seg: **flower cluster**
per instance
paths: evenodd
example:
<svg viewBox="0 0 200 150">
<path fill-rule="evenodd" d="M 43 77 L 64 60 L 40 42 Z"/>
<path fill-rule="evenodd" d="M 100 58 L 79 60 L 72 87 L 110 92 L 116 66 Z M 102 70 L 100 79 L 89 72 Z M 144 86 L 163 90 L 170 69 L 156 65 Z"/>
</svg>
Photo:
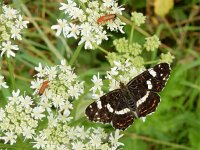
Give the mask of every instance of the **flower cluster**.
<svg viewBox="0 0 200 150">
<path fill-rule="evenodd" d="M 114 64 L 110 71 L 107 71 L 107 75 L 105 76 L 105 80 L 108 80 L 109 86 L 109 91 L 119 88 L 120 82 L 126 84 L 133 78 L 139 74 L 144 71 L 144 67 L 139 67 L 141 68 L 134 67 L 134 63 L 133 65 L 128 59 L 125 63 L 123 63 L 119 61 L 114 61 Z M 94 84 L 94 86 L 90 89 L 92 92 L 92 98 L 97 100 L 98 99 L 103 95 L 102 86 L 103 88 L 103 82 L 101 78 L 99 77 L 99 73 L 96 77 L 96 75 L 94 75 L 92 81 Z"/>
<path fill-rule="evenodd" d="M 43 114 L 44 110 L 41 106 L 33 107 L 34 103 L 31 97 L 24 95 L 20 95 L 20 91 L 18 89 L 15 93 L 15 91 L 12 92 L 12 96 L 8 98 L 9 102 L 6 106 L 5 109 L 1 108 L 0 111 L 0 130 L 3 135 L 1 135 L 0 139 L 4 140 L 4 143 L 8 143 L 12 144 L 16 143 L 17 136 L 23 135 L 25 139 L 32 139 L 35 134 L 35 130 L 38 125 L 38 121 L 42 119 L 42 118 L 46 116 Z"/>
<path fill-rule="evenodd" d="M 145 16 L 141 13 L 136 12 L 132 12 L 131 15 L 131 19 L 134 23 L 135 25 L 140 26 L 140 25 L 145 23 L 146 17 L 147 16 Z"/>
<path fill-rule="evenodd" d="M 41 95 L 38 95 L 40 101 L 38 102 L 40 106 L 48 111 L 47 119 L 48 121 L 47 126 L 43 129 L 33 138 L 34 142 L 34 148 L 39 149 L 57 149 L 62 150 L 66 149 L 81 150 L 86 149 L 90 150 L 97 149 L 117 149 L 122 143 L 118 142 L 119 138 L 123 135 L 119 135 L 119 131 L 116 131 L 115 136 L 107 134 L 103 129 L 99 128 L 91 128 L 85 129 L 84 126 L 77 126 L 73 127 L 68 125 L 72 122 L 73 117 L 70 114 L 74 104 L 69 101 L 77 98 L 84 92 L 83 82 L 79 82 L 77 79 L 77 75 L 73 72 L 73 70 L 70 66 L 66 65 L 66 61 L 62 60 L 60 65 L 55 66 L 51 67 L 46 66 L 43 68 L 40 63 L 38 67 L 35 68 L 38 73 L 36 75 L 37 79 L 31 82 L 32 86 L 31 87 L 36 90 L 34 93 L 36 94 L 40 91 L 42 83 L 45 81 L 48 81 L 48 85 L 45 90 Z M 51 110 L 56 107 L 56 112 Z"/>
<path fill-rule="evenodd" d="M 40 149 L 48 149 L 63 150 L 67 149 L 78 150 L 76 149 L 82 150 L 86 149 L 90 150 L 97 149 L 106 149 L 104 150 L 116 149 L 123 145 L 119 140 L 123 135 L 119 134 L 119 130 L 116 130 L 114 134 L 110 133 L 106 133 L 103 128 L 86 128 L 83 126 L 70 126 L 73 122 L 73 118 L 70 114 L 73 107 L 73 103 L 71 101 L 74 99 L 78 99 L 80 95 L 84 92 L 83 86 L 83 82 L 79 82 L 77 79 L 77 75 L 73 72 L 73 70 L 70 66 L 66 65 L 66 61 L 62 60 L 60 65 L 58 65 L 51 67 L 48 66 L 42 67 L 40 63 L 38 67 L 35 68 L 38 73 L 36 75 L 37 79 L 31 82 L 32 86 L 31 87 L 35 89 L 34 96 L 34 100 L 29 96 L 25 95 L 21 95 L 19 90 L 12 92 L 12 96 L 8 98 L 9 101 L 5 108 L 0 108 L 0 130 L 1 132 L 0 139 L 4 141 L 5 144 L 8 143 L 12 145 L 16 143 L 18 137 L 24 138 L 24 142 L 29 142 L 33 144 L 33 148 Z M 44 81 L 48 81 L 48 86 L 45 86 L 45 89 L 39 96 L 38 93 L 41 89 L 41 85 Z"/>
<path fill-rule="evenodd" d="M 66 61 L 62 60 L 60 65 L 50 67 L 46 66 L 43 68 L 41 64 L 39 62 L 39 66 L 34 69 L 38 72 L 36 75 L 37 79 L 31 82 L 31 88 L 35 90 L 34 94 L 37 94 L 40 98 L 39 102 L 41 106 L 49 112 L 50 112 L 52 107 L 56 108 L 59 111 L 63 113 L 66 117 L 70 115 L 70 111 L 73 107 L 71 103 L 70 104 L 70 100 L 74 99 L 78 99 L 79 96 L 84 92 L 84 88 L 83 83 L 85 82 L 80 82 L 77 80 L 77 76 L 73 71 L 73 70 L 70 66 L 66 65 Z M 38 95 L 38 92 L 40 91 L 42 84 L 47 81 L 49 86 L 44 89 L 44 93 L 41 93 L 41 95 Z"/>
<path fill-rule="evenodd" d="M 0 74 L 0 90 L 3 86 L 3 88 L 8 88 L 7 84 L 6 83 L 5 81 L 4 83 L 4 76 L 1 76 Z"/>
<path fill-rule="evenodd" d="M 62 3 L 61 4 L 60 10 L 64 11 L 65 14 L 69 15 L 71 19 L 70 20 L 64 19 L 58 19 L 58 25 L 53 25 L 52 28 L 53 29 L 57 30 L 56 34 L 57 36 L 61 34 L 61 33 L 67 38 L 68 38 L 72 37 L 76 39 L 77 39 L 79 35 L 81 38 L 78 44 L 81 45 L 79 44 L 85 43 L 85 49 L 93 49 L 96 45 L 100 45 L 102 42 L 102 40 L 107 40 L 108 38 L 107 31 L 106 33 L 106 28 L 110 30 L 111 31 L 118 31 L 118 30 L 122 33 L 124 33 L 122 29 L 125 24 L 117 17 L 117 15 L 121 15 L 124 8 L 119 7 L 117 2 L 114 0 L 102 0 L 101 2 L 96 0 L 92 1 L 86 0 L 82 0 L 80 4 L 78 4 L 74 1 L 70 0 L 68 0 L 68 4 Z M 113 16 L 109 19 L 108 15 L 112 15 Z"/>
<path fill-rule="evenodd" d="M 134 64 L 134 66 L 138 68 L 143 67 L 144 63 L 144 61 L 143 57 L 140 56 L 143 51 L 144 47 L 144 46 L 136 42 L 134 42 L 130 43 L 127 39 L 123 38 L 121 38 L 113 41 L 113 45 L 114 45 L 117 52 L 108 53 L 108 54 L 107 58 L 112 66 L 115 64 L 113 63 L 115 60 L 119 60 L 120 62 L 125 63 L 125 61 L 129 59 L 132 64 Z"/>
<path fill-rule="evenodd" d="M 0 9 L 0 42 L 0 52 L 2 57 L 5 52 L 7 57 L 13 56 L 14 58 L 15 54 L 13 51 L 19 50 L 18 45 L 12 45 L 14 44 L 10 41 L 13 40 L 22 40 L 21 33 L 24 28 L 27 28 L 27 23 L 28 25 L 29 21 L 24 21 L 22 16 L 18 13 L 20 12 L 14 9 L 9 6 L 3 5 Z"/>
<path fill-rule="evenodd" d="M 85 129 L 84 126 L 80 126 L 72 127 L 68 126 L 67 123 L 62 121 L 63 120 L 58 118 L 60 117 L 49 117 L 48 120 L 48 126 L 44 129 L 34 138 L 35 142 L 33 147 L 39 149 L 55 149 L 64 150 L 68 149 L 77 150 L 81 150 L 88 149 L 86 150 L 102 149 L 106 150 L 111 149 L 116 149 L 123 144 L 117 141 L 124 135 L 120 135 L 118 130 L 115 131 L 115 135 L 109 134 L 105 132 L 102 128 L 91 128 Z M 104 142 L 107 141 L 109 142 Z"/>
<path fill-rule="evenodd" d="M 163 62 L 172 63 L 174 58 L 176 58 L 169 52 L 165 54 L 163 53 L 162 52 L 161 57 L 160 62 Z"/>
<path fill-rule="evenodd" d="M 145 41 L 144 47 L 145 47 L 147 51 L 155 51 L 155 50 L 159 48 L 157 47 L 159 47 L 161 43 L 159 39 L 156 35 L 153 36 L 145 38 L 146 42 Z"/>
</svg>

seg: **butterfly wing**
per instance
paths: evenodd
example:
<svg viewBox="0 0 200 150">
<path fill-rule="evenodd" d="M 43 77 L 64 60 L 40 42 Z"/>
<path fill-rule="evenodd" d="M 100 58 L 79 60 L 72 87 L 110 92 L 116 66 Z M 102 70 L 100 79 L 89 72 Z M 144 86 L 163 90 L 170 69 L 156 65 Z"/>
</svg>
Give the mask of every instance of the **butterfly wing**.
<svg viewBox="0 0 200 150">
<path fill-rule="evenodd" d="M 169 64 L 165 63 L 161 63 L 145 71 L 131 80 L 127 85 L 128 88 L 133 98 L 136 102 L 137 112 L 138 117 L 144 117 L 149 114 L 155 111 L 160 101 L 160 96 L 156 93 L 162 91 L 169 77 L 170 73 L 170 68 Z"/>
<path fill-rule="evenodd" d="M 148 90 L 146 91 L 161 92 L 165 85 L 169 77 L 170 73 L 170 68 L 169 64 L 165 63 L 161 63 L 145 71 L 131 80 L 127 85 L 130 91 L 134 91 L 140 89 L 143 91 L 143 89 Z M 139 91 L 138 93 L 140 93 Z"/>
<path fill-rule="evenodd" d="M 121 129 L 123 130 L 133 123 L 134 116 L 131 111 L 128 107 L 125 100 L 124 101 L 124 97 L 120 89 L 118 89 L 113 91 L 112 91 L 107 94 L 102 96 L 98 101 L 94 102 L 87 107 L 85 112 L 89 119 L 89 120 L 97 122 L 107 123 L 111 123 L 114 128 L 117 129 Z"/>
<path fill-rule="evenodd" d="M 97 122 L 108 123 L 110 123 L 113 117 L 114 113 L 115 110 L 118 105 L 121 96 L 121 92 L 120 89 L 115 89 L 117 90 L 114 90 L 101 97 L 100 98 L 99 100 L 94 102 L 87 107 L 85 112 L 89 119 L 89 120 Z"/>
</svg>

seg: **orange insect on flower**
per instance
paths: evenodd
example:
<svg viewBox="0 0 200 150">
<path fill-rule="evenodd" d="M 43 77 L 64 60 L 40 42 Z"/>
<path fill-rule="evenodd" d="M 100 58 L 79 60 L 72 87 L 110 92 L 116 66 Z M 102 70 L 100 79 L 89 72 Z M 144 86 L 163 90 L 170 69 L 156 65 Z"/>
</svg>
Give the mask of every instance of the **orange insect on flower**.
<svg viewBox="0 0 200 150">
<path fill-rule="evenodd" d="M 97 21 L 98 24 L 103 23 L 104 23 L 110 20 L 114 20 L 116 16 L 115 14 L 107 14 L 109 15 L 101 16 Z"/>
<path fill-rule="evenodd" d="M 43 94 L 45 90 L 49 85 L 48 86 L 49 81 L 44 81 L 41 86 L 39 90 L 38 94 L 41 95 Z"/>
</svg>

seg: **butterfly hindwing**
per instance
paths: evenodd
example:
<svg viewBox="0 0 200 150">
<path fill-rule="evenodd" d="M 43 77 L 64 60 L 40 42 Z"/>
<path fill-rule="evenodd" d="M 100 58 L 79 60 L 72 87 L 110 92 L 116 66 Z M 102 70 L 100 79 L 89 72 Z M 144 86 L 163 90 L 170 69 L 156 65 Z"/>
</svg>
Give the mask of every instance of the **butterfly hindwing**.
<svg viewBox="0 0 200 150">
<path fill-rule="evenodd" d="M 145 117 L 145 116 L 150 114 L 155 111 L 160 101 L 160 96 L 156 93 L 149 91 L 148 91 L 145 96 L 144 100 L 142 102 L 141 100 L 137 101 L 137 111 L 138 117 Z"/>
<path fill-rule="evenodd" d="M 124 97 L 120 100 L 120 102 L 117 107 L 114 113 L 114 115 L 112 121 L 112 125 L 115 129 L 119 129 L 124 130 L 133 123 L 135 117 L 133 113 L 130 109 L 126 102 L 126 98 L 125 100 Z"/>
</svg>

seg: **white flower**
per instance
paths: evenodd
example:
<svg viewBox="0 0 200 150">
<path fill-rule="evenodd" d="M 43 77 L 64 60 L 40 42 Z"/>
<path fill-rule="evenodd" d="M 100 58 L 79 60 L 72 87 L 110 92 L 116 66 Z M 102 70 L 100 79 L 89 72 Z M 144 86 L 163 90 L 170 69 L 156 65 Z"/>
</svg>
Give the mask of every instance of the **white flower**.
<svg viewBox="0 0 200 150">
<path fill-rule="evenodd" d="M 17 17 L 18 11 L 10 7 L 7 7 L 5 4 L 3 7 L 3 11 L 5 15 L 5 17 L 9 19 L 9 20 L 13 19 Z"/>
<path fill-rule="evenodd" d="M 110 91 L 116 89 L 120 87 L 119 82 L 114 79 L 110 79 L 109 88 Z"/>
<path fill-rule="evenodd" d="M 22 16 L 20 15 L 19 14 L 18 19 L 16 19 L 15 23 L 16 21 L 16 27 L 20 29 L 27 28 L 27 23 L 28 25 L 29 21 L 24 21 Z"/>
<path fill-rule="evenodd" d="M 32 147 L 35 148 L 40 149 L 40 148 L 44 149 L 47 143 L 47 141 L 46 141 L 44 136 L 38 136 L 33 139 L 37 142 L 33 142 L 36 144 Z"/>
<path fill-rule="evenodd" d="M 78 38 L 77 35 L 79 35 L 80 32 L 79 27 L 78 25 L 70 23 L 70 31 L 68 32 L 70 32 L 67 36 L 68 38 L 73 37 L 76 39 Z"/>
<path fill-rule="evenodd" d="M 40 106 L 39 107 L 35 107 L 32 112 L 31 115 L 33 117 L 36 119 L 41 119 L 46 116 L 43 114 L 42 113 L 46 110 Z"/>
<path fill-rule="evenodd" d="M 103 0 L 103 4 L 105 7 L 109 7 L 108 8 L 113 6 L 115 1 L 113 0 Z"/>
<path fill-rule="evenodd" d="M 50 28 L 52 29 L 56 29 L 57 30 L 56 35 L 57 36 L 59 36 L 63 31 L 63 33 L 65 36 L 69 33 L 70 29 L 70 28 L 67 23 L 67 20 L 63 19 L 59 19 L 57 20 L 58 24 L 59 25 L 54 25 Z"/>
<path fill-rule="evenodd" d="M 22 38 L 20 34 L 21 31 L 22 30 L 14 26 L 12 27 L 11 28 L 11 39 L 12 37 L 15 41 L 15 39 L 22 40 Z"/>
<path fill-rule="evenodd" d="M 57 96 L 53 98 L 53 102 L 52 102 L 54 107 L 56 107 L 56 108 L 62 105 L 64 105 L 64 101 L 66 100 L 59 95 L 57 95 Z"/>
<path fill-rule="evenodd" d="M 94 148 L 98 148 L 101 144 L 101 138 L 98 134 L 94 135 L 96 134 L 92 134 L 90 138 L 90 143 Z"/>
<path fill-rule="evenodd" d="M 103 84 L 102 80 L 99 76 L 99 72 L 97 76 L 95 75 L 93 75 L 93 77 L 92 81 L 94 84 L 94 85 L 90 90 L 94 91 L 94 93 L 97 89 L 100 90 L 101 90 L 101 88 Z"/>
<path fill-rule="evenodd" d="M 33 103 L 32 98 L 28 96 L 24 96 L 26 97 L 23 97 L 20 99 L 21 103 L 22 106 L 26 109 L 30 107 Z"/>
<path fill-rule="evenodd" d="M 54 67 L 52 67 L 44 70 L 46 71 L 46 74 L 48 74 L 48 80 L 50 81 L 56 78 L 57 74 L 57 70 L 56 69 L 58 68 Z"/>
<path fill-rule="evenodd" d="M 87 34 L 82 36 L 80 41 L 79 41 L 78 45 L 80 45 L 85 42 L 85 44 L 84 48 L 87 49 L 92 49 L 93 47 L 93 45 L 92 45 L 95 41 L 95 39 L 91 33 L 89 33 Z"/>
<path fill-rule="evenodd" d="M 77 87 L 75 86 L 70 86 L 68 90 L 68 92 L 71 97 L 75 97 L 77 99 L 80 94 L 77 92 Z"/>
<path fill-rule="evenodd" d="M 3 133 L 6 135 L 2 137 L 0 137 L 0 139 L 4 140 L 4 144 L 8 143 L 9 141 L 10 145 L 14 145 L 12 144 L 16 143 L 17 135 L 16 135 L 11 131 L 12 132 L 7 132 Z"/>
<path fill-rule="evenodd" d="M 106 31 L 102 31 L 98 32 L 98 34 L 96 36 L 97 41 L 96 41 L 99 46 L 102 42 L 102 40 L 108 40 L 108 38 L 106 34 Z"/>
<path fill-rule="evenodd" d="M 6 83 L 5 81 L 4 83 L 4 76 L 1 76 L 0 74 L 0 90 L 3 86 L 3 88 L 8 88 L 7 84 Z"/>
<path fill-rule="evenodd" d="M 0 121 L 2 121 L 5 117 L 5 112 L 3 108 L 0 108 Z"/>
<path fill-rule="evenodd" d="M 34 128 L 33 130 L 31 127 L 24 127 L 21 129 L 23 129 L 22 133 L 26 140 L 27 139 L 32 139 L 34 134 L 35 134 Z"/>
<path fill-rule="evenodd" d="M 7 57 L 10 58 L 8 57 L 13 56 L 14 58 L 15 54 L 12 50 L 19 50 L 18 46 L 16 45 L 11 45 L 11 41 L 6 41 L 8 42 L 2 42 L 2 48 L 3 46 L 1 54 L 2 57 L 5 52 L 6 52 Z"/>
<path fill-rule="evenodd" d="M 19 99 L 20 95 L 19 97 L 20 92 L 19 88 L 16 92 L 14 91 L 12 91 L 12 97 L 8 97 L 8 100 L 12 102 L 10 103 L 14 103 L 19 104 L 20 103 Z"/>
<path fill-rule="evenodd" d="M 63 3 L 59 3 L 61 4 L 61 8 L 60 6 L 59 10 L 64 10 L 65 13 L 69 13 L 70 12 L 76 7 L 76 3 L 74 1 L 70 0 L 68 0 L 68 4 Z"/>
<path fill-rule="evenodd" d="M 35 67 L 35 70 L 38 72 L 37 76 L 40 77 L 44 77 L 46 73 L 46 70 L 42 68 L 42 64 L 40 63 L 39 62 L 38 67 Z"/>
<path fill-rule="evenodd" d="M 117 141 L 124 135 L 122 133 L 120 136 L 119 131 L 118 129 L 116 130 L 115 131 L 114 137 L 111 132 L 109 139 L 110 140 L 112 145 L 115 147 L 121 146 L 125 144 L 122 143 Z"/>
<path fill-rule="evenodd" d="M 63 111 L 63 116 L 64 114 L 67 118 L 68 117 L 70 113 L 70 109 L 74 108 L 73 107 L 73 106 L 69 101 L 65 101 L 65 103 L 61 105 L 60 106 L 61 111 Z"/>
<path fill-rule="evenodd" d="M 72 149 L 75 150 L 84 150 L 85 148 L 84 149 L 84 144 L 80 141 L 76 141 L 78 142 L 73 142 L 72 145 Z"/>
<path fill-rule="evenodd" d="M 78 137 L 83 140 L 84 140 L 89 137 L 90 131 L 89 129 L 85 131 L 84 126 L 79 127 L 78 125 L 76 128 L 77 135 L 76 133 L 77 137 Z"/>
<path fill-rule="evenodd" d="M 31 86 L 29 86 L 33 89 L 36 89 L 34 93 L 33 94 L 34 96 L 37 92 L 38 94 L 39 89 L 40 89 L 43 82 L 45 82 L 41 79 L 37 78 L 36 80 L 32 81 L 31 82 Z"/>
</svg>

